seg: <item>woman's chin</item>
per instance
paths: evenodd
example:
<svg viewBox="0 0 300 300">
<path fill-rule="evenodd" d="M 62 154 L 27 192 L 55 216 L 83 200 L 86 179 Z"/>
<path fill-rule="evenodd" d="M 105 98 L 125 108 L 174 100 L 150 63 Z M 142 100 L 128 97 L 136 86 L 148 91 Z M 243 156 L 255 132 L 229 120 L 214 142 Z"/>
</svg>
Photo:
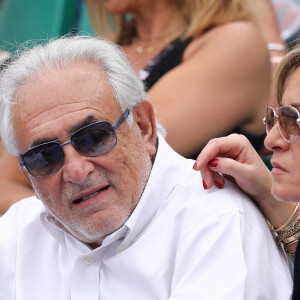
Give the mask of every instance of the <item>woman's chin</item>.
<svg viewBox="0 0 300 300">
<path fill-rule="evenodd" d="M 278 185 L 277 185 L 273 183 L 272 190 L 272 194 L 278 201 L 287 202 L 300 202 L 300 195 L 299 188 L 289 189 L 288 186 Z"/>
</svg>

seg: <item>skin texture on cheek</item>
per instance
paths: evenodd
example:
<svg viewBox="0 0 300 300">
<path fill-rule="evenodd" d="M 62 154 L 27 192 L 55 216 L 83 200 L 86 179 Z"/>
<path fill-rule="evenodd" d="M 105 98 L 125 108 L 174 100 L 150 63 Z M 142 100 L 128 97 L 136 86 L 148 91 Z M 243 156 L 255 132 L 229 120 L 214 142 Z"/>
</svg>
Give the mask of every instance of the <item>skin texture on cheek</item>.
<svg viewBox="0 0 300 300">
<path fill-rule="evenodd" d="M 129 141 L 128 146 L 123 143 L 116 149 L 118 153 L 118 168 L 114 174 L 102 169 L 98 169 L 91 175 L 85 183 L 80 185 L 68 184 L 61 195 L 57 195 L 53 198 L 53 192 L 48 191 L 44 186 L 39 183 L 35 184 L 35 178 L 33 181 L 34 188 L 38 196 L 44 203 L 52 215 L 74 236 L 80 240 L 89 244 L 94 243 L 100 245 L 104 237 L 121 228 L 132 213 L 140 199 L 149 177 L 152 166 L 151 160 L 141 137 L 133 140 L 130 136 L 123 140 Z M 102 199 L 100 203 L 96 203 L 80 210 L 72 207 L 71 200 L 77 193 L 102 184 L 109 184 L 112 190 L 106 199 Z"/>
</svg>

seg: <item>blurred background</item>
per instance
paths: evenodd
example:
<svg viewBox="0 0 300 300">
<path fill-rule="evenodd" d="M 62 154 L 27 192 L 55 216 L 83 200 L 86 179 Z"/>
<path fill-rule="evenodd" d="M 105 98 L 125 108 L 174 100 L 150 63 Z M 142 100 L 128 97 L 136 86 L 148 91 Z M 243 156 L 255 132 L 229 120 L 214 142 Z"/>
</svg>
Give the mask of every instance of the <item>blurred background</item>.
<svg viewBox="0 0 300 300">
<path fill-rule="evenodd" d="M 276 11 L 278 23 L 281 31 L 281 36 L 284 41 L 288 43 L 295 40 L 296 36 L 299 34 L 300 24 L 300 0 L 274 0 L 272 1 Z"/>
<path fill-rule="evenodd" d="M 0 49 L 13 53 L 15 52 L 17 46 L 23 43 L 27 43 L 28 40 L 32 40 L 36 43 L 41 43 L 49 38 L 55 37 L 72 32 L 77 33 L 78 31 L 89 34 L 94 34 L 90 24 L 86 7 L 84 0 L 3 0 L 0 5 Z"/>
<path fill-rule="evenodd" d="M 94 34 L 93 30 L 88 17 L 86 6 L 83 0 L 0 0 L 0 49 L 13 53 L 16 49 L 16 46 L 33 39 L 37 43 L 41 43 L 46 39 L 66 34 L 72 32 L 77 33 L 77 32 L 90 34 Z M 295 36 L 299 33 L 300 23 L 300 0 L 272 0 L 275 8 L 281 32 L 282 39 L 287 42 L 294 40 Z"/>
</svg>

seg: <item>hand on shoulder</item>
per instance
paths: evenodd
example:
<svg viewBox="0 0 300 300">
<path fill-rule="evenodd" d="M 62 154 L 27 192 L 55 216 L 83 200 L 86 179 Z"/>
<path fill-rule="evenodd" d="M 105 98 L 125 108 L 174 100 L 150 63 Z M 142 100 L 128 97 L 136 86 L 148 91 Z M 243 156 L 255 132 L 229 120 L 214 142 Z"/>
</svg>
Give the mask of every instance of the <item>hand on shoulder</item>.
<svg viewBox="0 0 300 300">
<path fill-rule="evenodd" d="M 203 179 L 208 189 L 216 182 L 220 184 L 216 186 L 224 185 L 224 180 L 220 173 L 231 178 L 241 189 L 259 203 L 269 200 L 272 201 L 276 201 L 271 194 L 272 179 L 270 171 L 268 169 L 248 140 L 243 135 L 233 134 L 231 135 L 211 140 L 199 155 L 195 164 L 194 169 L 200 171 Z"/>
</svg>

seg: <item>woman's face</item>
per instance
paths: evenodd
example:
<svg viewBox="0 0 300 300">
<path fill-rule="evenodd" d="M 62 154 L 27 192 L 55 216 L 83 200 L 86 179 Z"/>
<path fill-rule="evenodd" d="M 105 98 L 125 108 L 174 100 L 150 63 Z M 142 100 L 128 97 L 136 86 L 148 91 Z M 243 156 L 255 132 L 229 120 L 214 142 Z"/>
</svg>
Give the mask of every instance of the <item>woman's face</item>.
<svg viewBox="0 0 300 300">
<path fill-rule="evenodd" d="M 273 127 L 269 132 L 265 140 L 265 146 L 273 152 L 273 156 L 271 160 L 271 163 L 273 167 L 272 172 L 273 181 L 272 190 L 273 195 L 279 200 L 286 201 L 293 201 L 300 202 L 300 137 L 293 143 L 286 142 L 282 137 L 279 131 L 278 123 Z M 293 106 L 299 110 L 300 108 L 300 67 L 286 80 L 285 89 L 282 99 L 282 104 L 285 106 Z"/>
</svg>

